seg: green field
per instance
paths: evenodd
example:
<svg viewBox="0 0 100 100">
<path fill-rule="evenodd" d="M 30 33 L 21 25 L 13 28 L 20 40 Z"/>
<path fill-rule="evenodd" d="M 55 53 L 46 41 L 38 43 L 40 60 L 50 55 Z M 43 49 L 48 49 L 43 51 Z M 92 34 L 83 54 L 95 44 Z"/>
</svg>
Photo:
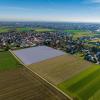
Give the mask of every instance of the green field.
<svg viewBox="0 0 100 100">
<path fill-rule="evenodd" d="M 72 97 L 77 99 L 78 100 L 100 100 L 100 96 L 99 97 L 100 93 L 100 65 L 93 65 L 92 67 L 84 71 L 68 80 L 63 82 L 57 86 L 66 93 L 70 95 Z M 98 96 L 99 98 L 97 98 Z"/>
<path fill-rule="evenodd" d="M 20 28 L 16 28 L 16 31 L 19 32 L 24 32 L 29 31 L 34 29 L 26 27 L 22 27 Z"/>
<path fill-rule="evenodd" d="M 35 28 L 34 30 L 37 32 L 47 32 L 56 31 L 54 29 L 42 28 Z"/>
<path fill-rule="evenodd" d="M 21 32 L 32 31 L 32 30 L 38 32 L 47 32 L 56 31 L 54 29 L 42 28 L 36 28 L 24 27 L 18 27 L 20 28 L 16 28 L 14 29 L 18 32 Z M 5 27 L 0 27 L 0 33 L 2 33 L 7 32 L 11 30 L 11 28 Z M 13 29 L 13 28 L 12 27 L 12 29 Z"/>
<path fill-rule="evenodd" d="M 37 32 L 49 32 L 54 31 L 56 30 L 45 28 L 27 28 L 29 27 L 23 28 L 24 27 L 20 28 L 16 28 L 16 31 L 19 32 L 23 32 L 33 30 Z"/>
<path fill-rule="evenodd" d="M 19 64 L 19 62 L 13 57 L 11 53 L 7 51 L 8 52 L 0 52 L 0 71 L 8 70 L 17 68 L 22 66 L 23 65 Z"/>
<path fill-rule="evenodd" d="M 10 29 L 6 27 L 0 27 L 0 33 L 8 32 Z"/>
<path fill-rule="evenodd" d="M 76 38 L 86 36 L 92 36 L 96 35 L 88 31 L 82 30 L 66 30 L 63 32 L 67 32 L 72 34 L 74 38 Z"/>
</svg>

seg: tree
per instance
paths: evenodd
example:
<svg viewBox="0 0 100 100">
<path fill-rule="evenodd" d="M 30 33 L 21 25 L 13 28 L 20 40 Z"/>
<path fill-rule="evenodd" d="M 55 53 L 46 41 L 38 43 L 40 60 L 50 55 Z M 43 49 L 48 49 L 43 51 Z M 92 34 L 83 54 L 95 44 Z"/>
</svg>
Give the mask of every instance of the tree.
<svg viewBox="0 0 100 100">
<path fill-rule="evenodd" d="M 6 44 L 5 51 L 7 51 L 11 48 L 9 47 L 11 46 L 7 45 Z"/>
</svg>

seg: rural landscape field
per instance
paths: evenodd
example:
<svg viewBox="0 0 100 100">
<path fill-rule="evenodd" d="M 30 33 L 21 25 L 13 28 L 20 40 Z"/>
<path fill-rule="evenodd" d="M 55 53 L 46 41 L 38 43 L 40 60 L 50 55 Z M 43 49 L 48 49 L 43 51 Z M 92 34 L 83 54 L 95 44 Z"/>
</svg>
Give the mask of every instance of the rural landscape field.
<svg viewBox="0 0 100 100">
<path fill-rule="evenodd" d="M 98 65 L 92 64 L 86 61 L 85 61 L 81 58 L 74 56 L 69 55 L 64 54 L 66 55 L 61 56 L 46 60 L 40 62 L 35 64 L 32 64 L 26 67 L 30 68 L 33 72 L 34 72 L 38 74 L 50 82 L 55 85 L 66 93 L 68 93 L 72 98 L 76 97 L 75 98 L 84 100 L 92 98 L 98 99 L 98 97 L 94 95 L 97 95 L 93 93 L 98 93 L 99 88 L 100 89 L 99 85 L 99 81 L 100 77 L 99 78 L 100 70 L 100 66 Z M 90 93 L 88 92 L 91 91 Z"/>
<path fill-rule="evenodd" d="M 81 30 L 70 30 L 72 29 L 67 30 L 63 29 L 63 31 L 58 29 L 53 28 L 29 27 L 10 27 L 6 26 L 8 27 L 1 27 L 1 31 L 0 34 L 1 38 L 0 49 L 0 100 L 55 100 L 99 100 L 100 96 L 100 88 L 99 84 L 100 76 L 99 78 L 100 72 L 99 52 L 100 50 L 99 39 L 100 33 L 95 31 Z M 97 53 L 96 55 L 98 55 L 96 60 L 91 58 Z M 75 45 L 76 49 L 72 49 Z M 3 28 L 6 30 L 2 31 L 2 29 Z M 88 57 L 88 53 L 90 54 Z"/>
<path fill-rule="evenodd" d="M 0 100 L 100 100 L 100 0 L 0 0 Z"/>
<path fill-rule="evenodd" d="M 67 100 L 66 98 L 54 89 L 53 89 L 46 83 L 40 79 L 32 73 L 17 61 L 12 54 L 8 51 L 9 52 L 0 52 L 0 60 L 1 58 L 0 63 L 0 100 Z"/>
<path fill-rule="evenodd" d="M 64 91 L 64 92 L 69 93 L 67 94 L 74 96 L 72 97 L 78 99 L 83 100 L 87 100 L 85 99 L 94 100 L 99 100 L 100 96 L 99 98 L 99 88 L 100 90 L 99 84 L 100 76 L 99 78 L 100 71 L 99 73 L 100 69 L 100 66 L 96 65 L 92 65 L 91 67 L 84 71 L 76 75 L 70 79 L 59 84 L 58 87 Z"/>
</svg>

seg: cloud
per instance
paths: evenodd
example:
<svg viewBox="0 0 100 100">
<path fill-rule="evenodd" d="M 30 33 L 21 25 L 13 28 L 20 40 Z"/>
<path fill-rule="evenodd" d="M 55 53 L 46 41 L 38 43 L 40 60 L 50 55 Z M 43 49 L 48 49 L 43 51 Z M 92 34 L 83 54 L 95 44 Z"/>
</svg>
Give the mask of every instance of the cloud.
<svg viewBox="0 0 100 100">
<path fill-rule="evenodd" d="M 100 3 L 100 0 L 89 0 L 90 3 Z"/>
</svg>

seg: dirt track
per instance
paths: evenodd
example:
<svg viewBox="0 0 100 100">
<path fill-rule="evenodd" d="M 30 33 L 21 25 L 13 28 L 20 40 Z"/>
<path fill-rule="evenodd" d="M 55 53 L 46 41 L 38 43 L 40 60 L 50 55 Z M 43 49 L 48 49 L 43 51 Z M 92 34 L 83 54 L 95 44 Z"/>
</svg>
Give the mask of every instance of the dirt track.
<svg viewBox="0 0 100 100">
<path fill-rule="evenodd" d="M 9 71 L 4 72 L 0 73 L 0 100 L 69 100 L 57 91 L 55 91 L 55 89 L 50 88 L 46 83 L 33 76 L 32 73 L 30 73 L 27 69 L 23 68 L 24 69 L 20 69 Z"/>
</svg>

